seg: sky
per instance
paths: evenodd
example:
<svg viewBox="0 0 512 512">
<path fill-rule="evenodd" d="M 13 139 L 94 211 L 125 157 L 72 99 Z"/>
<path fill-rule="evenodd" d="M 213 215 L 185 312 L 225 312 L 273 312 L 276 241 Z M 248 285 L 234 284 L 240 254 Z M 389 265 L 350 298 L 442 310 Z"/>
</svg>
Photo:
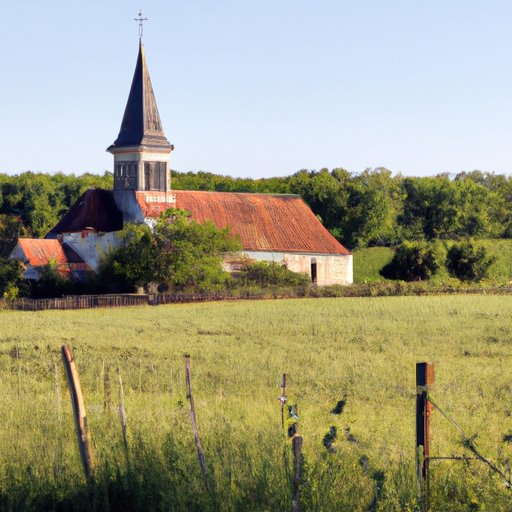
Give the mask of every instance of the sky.
<svg viewBox="0 0 512 512">
<path fill-rule="evenodd" d="M 406 176 L 426 176 L 475 170 L 510 175 L 512 151 L 512 1 L 437 0 L 292 0 L 165 0 L 91 0 L 84 2 L 23 0 L 6 5 L 2 12 L 0 92 L 0 173 L 19 174 L 25 171 L 102 174 L 113 169 L 113 157 L 104 150 L 117 138 L 129 91 L 138 52 L 138 25 L 135 20 L 141 7 L 144 17 L 144 40 L 147 62 L 165 135 L 176 148 L 171 154 L 170 168 L 183 172 L 200 170 L 225 175 L 256 178 L 291 175 L 301 169 L 344 168 L 355 174 L 369 168 L 383 167 Z"/>
</svg>

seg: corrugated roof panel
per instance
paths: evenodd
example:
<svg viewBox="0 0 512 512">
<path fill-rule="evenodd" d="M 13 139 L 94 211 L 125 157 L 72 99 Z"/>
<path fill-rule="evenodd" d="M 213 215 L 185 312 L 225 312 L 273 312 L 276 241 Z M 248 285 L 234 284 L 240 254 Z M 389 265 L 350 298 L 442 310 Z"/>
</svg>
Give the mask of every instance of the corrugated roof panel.
<svg viewBox="0 0 512 512">
<path fill-rule="evenodd" d="M 214 222 L 218 228 L 230 226 L 234 234 L 239 234 L 245 250 L 257 251 L 292 252 L 330 254 L 350 254 L 324 227 L 299 196 L 193 191 L 173 191 L 176 196 L 176 207 L 192 212 L 192 218 L 201 223 L 208 219 Z"/>
<path fill-rule="evenodd" d="M 57 239 L 35 239 L 19 238 L 18 242 L 24 253 L 32 266 L 37 267 L 46 265 L 51 260 L 56 262 L 61 265 L 67 263 L 67 260 L 63 250 Z"/>
</svg>

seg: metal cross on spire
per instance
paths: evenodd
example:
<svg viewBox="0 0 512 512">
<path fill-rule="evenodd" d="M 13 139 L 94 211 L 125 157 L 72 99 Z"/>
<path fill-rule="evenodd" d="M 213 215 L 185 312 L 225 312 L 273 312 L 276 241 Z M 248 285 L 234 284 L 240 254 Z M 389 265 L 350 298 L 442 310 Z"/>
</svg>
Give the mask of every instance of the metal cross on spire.
<svg viewBox="0 0 512 512">
<path fill-rule="evenodd" d="M 135 18 L 134 20 L 139 22 L 139 35 L 140 39 L 142 39 L 143 33 L 143 21 L 147 21 L 148 19 L 147 17 L 143 17 L 142 14 L 142 10 L 140 9 L 138 14 L 138 18 Z"/>
</svg>

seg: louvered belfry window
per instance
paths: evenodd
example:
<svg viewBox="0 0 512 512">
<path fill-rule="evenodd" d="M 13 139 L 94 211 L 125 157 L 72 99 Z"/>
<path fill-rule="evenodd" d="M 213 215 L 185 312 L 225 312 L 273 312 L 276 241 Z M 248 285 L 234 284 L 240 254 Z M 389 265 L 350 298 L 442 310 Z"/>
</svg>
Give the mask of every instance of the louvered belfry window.
<svg viewBox="0 0 512 512">
<path fill-rule="evenodd" d="M 144 180 L 145 190 L 150 191 L 165 191 L 166 179 L 166 166 L 165 162 L 144 162 Z"/>
<path fill-rule="evenodd" d="M 137 187 L 137 162 L 120 162 L 115 166 L 114 183 L 114 189 L 131 189 L 135 190 Z"/>
</svg>

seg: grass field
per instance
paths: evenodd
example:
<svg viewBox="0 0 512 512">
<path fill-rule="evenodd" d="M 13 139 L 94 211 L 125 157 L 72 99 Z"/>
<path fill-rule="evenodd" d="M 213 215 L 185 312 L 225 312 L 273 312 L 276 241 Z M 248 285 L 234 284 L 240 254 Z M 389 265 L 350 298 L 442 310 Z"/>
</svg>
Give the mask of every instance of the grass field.
<svg viewBox="0 0 512 512">
<path fill-rule="evenodd" d="M 386 279 L 380 275 L 380 270 L 392 260 L 394 253 L 393 249 L 386 247 L 371 247 L 357 250 L 353 252 L 354 264 L 354 283 L 360 283 L 380 281 L 386 281 Z"/>
<path fill-rule="evenodd" d="M 505 441 L 512 432 L 512 311 L 509 296 L 480 296 L 317 299 L 214 303 L 103 310 L 29 312 L 0 312 L 0 510 L 280 510 L 291 511 L 290 446 L 282 432 L 279 402 L 281 373 L 287 373 L 289 401 L 298 403 L 304 454 L 301 511 L 372 511 L 417 510 L 414 456 L 415 362 L 436 361 L 436 381 L 431 393 L 443 410 L 470 436 L 478 432 L 476 445 L 505 472 L 512 455 L 512 444 Z M 512 491 L 481 462 L 444 461 L 432 463 L 432 510 L 462 510 L 512 511 Z M 83 478 L 60 353 L 63 343 L 71 348 L 82 380 L 95 459 L 95 481 L 87 486 Z M 456 429 L 435 410 L 432 421 L 432 455 L 468 454 Z M 191 355 L 192 388 L 211 492 L 204 488 L 196 453 L 186 393 L 184 352 Z M 126 452 L 116 409 L 119 403 L 118 368 L 123 379 L 129 434 Z M 338 430 L 331 454 L 322 440 L 333 426 Z M 339 416 L 330 412 L 342 398 L 346 405 Z"/>
</svg>

